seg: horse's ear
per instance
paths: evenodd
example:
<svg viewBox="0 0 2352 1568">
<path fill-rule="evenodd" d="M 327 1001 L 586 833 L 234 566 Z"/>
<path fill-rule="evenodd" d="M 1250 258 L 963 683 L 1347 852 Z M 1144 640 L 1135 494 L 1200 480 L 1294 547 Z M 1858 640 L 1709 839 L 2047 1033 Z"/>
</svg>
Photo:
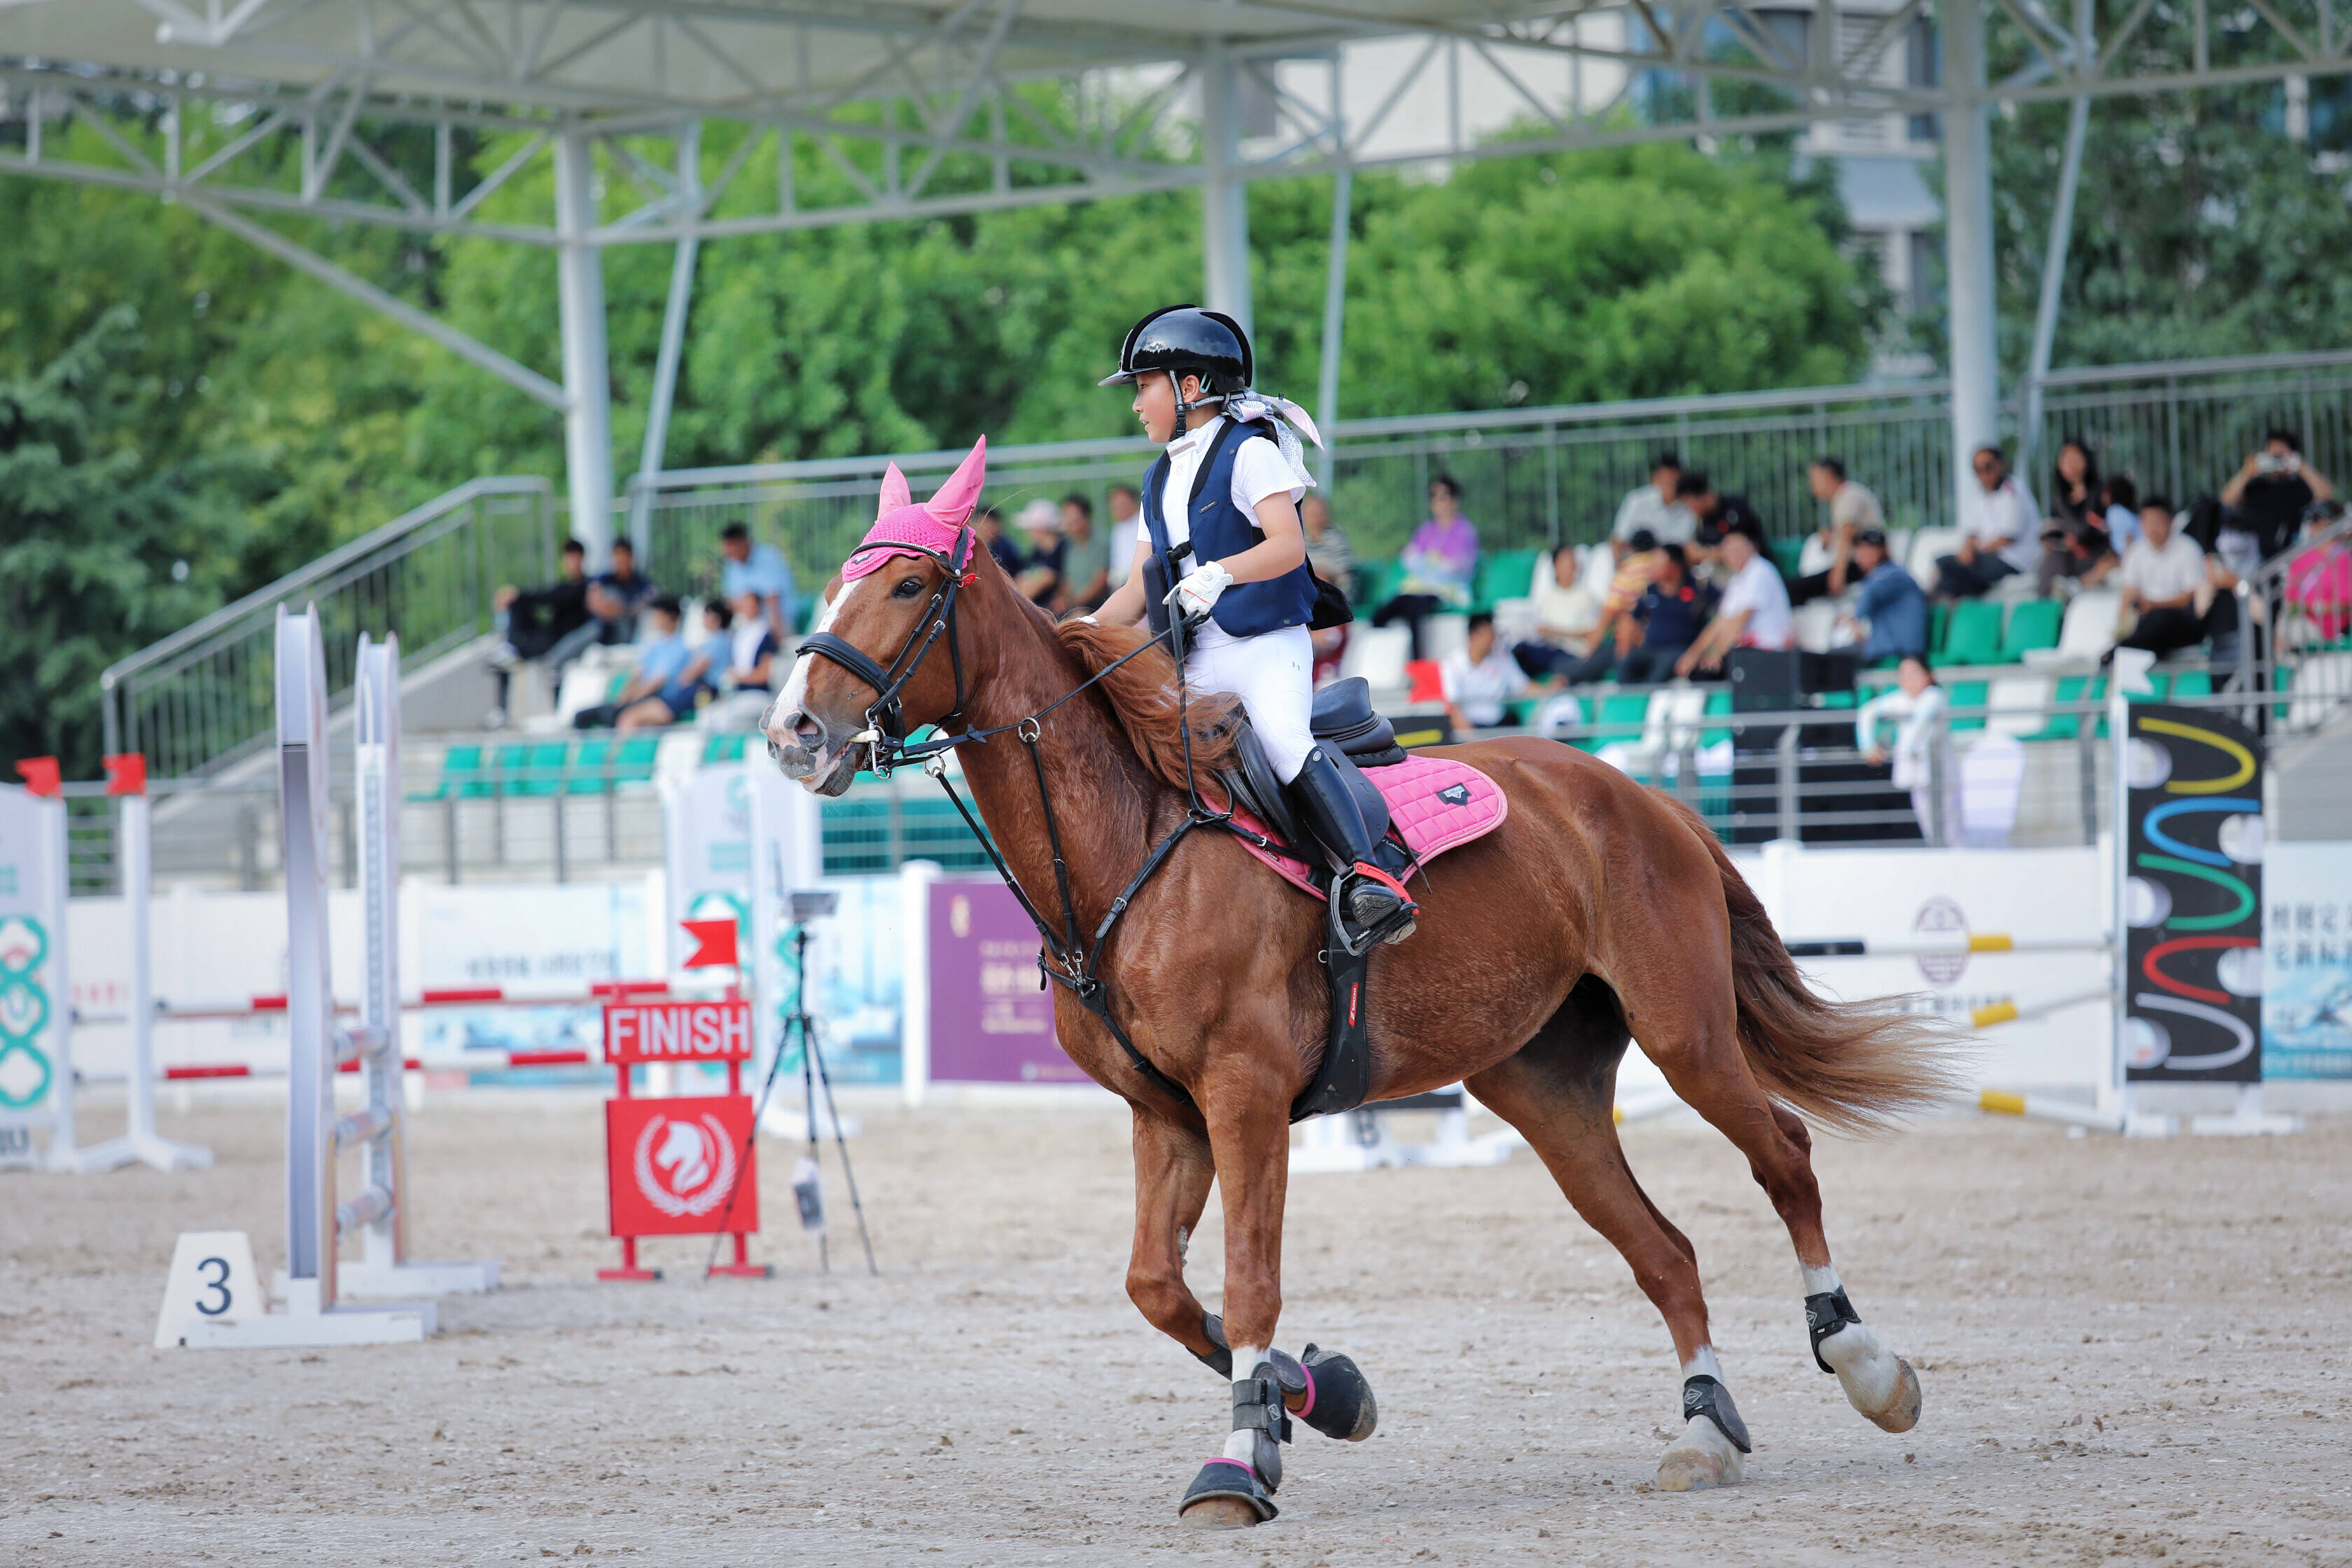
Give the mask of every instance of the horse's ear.
<svg viewBox="0 0 2352 1568">
<path fill-rule="evenodd" d="M 950 527 L 961 527 L 970 516 L 984 486 L 986 468 L 986 440 L 983 435 L 965 459 L 925 505 L 925 509 L 934 519 Z"/>
<path fill-rule="evenodd" d="M 877 521 L 897 510 L 912 504 L 910 489 L 907 479 L 895 462 L 890 462 L 882 481 L 877 510 Z"/>
</svg>

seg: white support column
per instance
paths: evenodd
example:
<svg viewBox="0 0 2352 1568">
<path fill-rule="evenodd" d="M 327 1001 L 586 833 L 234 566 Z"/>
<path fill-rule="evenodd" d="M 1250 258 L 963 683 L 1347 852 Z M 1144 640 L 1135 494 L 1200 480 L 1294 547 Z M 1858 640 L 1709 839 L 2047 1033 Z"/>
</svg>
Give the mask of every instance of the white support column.
<svg viewBox="0 0 2352 1568">
<path fill-rule="evenodd" d="M 1239 162 L 1239 105 L 1235 84 L 1236 66 L 1220 41 L 1212 41 L 1202 62 L 1202 135 L 1204 174 L 1202 189 L 1206 305 L 1232 316 L 1254 335 L 1245 184 L 1236 177 Z"/>
<path fill-rule="evenodd" d="M 2071 100 L 2068 131 L 2042 272 L 2034 331 L 2022 391 L 2018 461 L 2019 471 L 2030 472 L 2036 454 L 2045 378 L 2049 371 L 2061 305 L 2089 110 L 2088 97 L 2080 94 Z M 2096 62 L 2092 0 L 2075 0 L 2073 20 L 2074 52 L 2071 65 L 2077 77 L 2086 77 Z"/>
<path fill-rule="evenodd" d="M 606 560 L 612 536 L 610 510 L 614 491 L 610 418 L 610 375 L 601 249 L 590 237 L 597 226 L 593 140 L 583 129 L 565 129 L 555 139 L 560 323 L 565 395 L 567 471 L 572 534 L 586 545 L 592 563 Z"/>
<path fill-rule="evenodd" d="M 677 243 L 652 391 L 637 473 L 632 484 L 629 533 L 640 562 L 650 560 L 650 510 L 653 495 L 650 480 L 662 468 L 698 253 L 698 239 L 690 235 Z M 681 201 L 698 207 L 700 196 L 699 166 L 699 121 L 683 126 L 678 132 L 677 158 Z"/>
<path fill-rule="evenodd" d="M 1938 0 L 1946 80 L 1943 119 L 1955 505 L 1972 480 L 1969 459 L 1975 448 L 1998 437 L 1998 370 L 1987 79 L 1982 0 Z"/>
<path fill-rule="evenodd" d="M 1334 179 L 1333 209 L 1328 245 L 1316 418 L 1327 442 L 1336 439 L 1343 336 L 1346 277 L 1350 237 L 1350 209 L 1352 195 L 1352 168 L 1344 165 Z M 1334 477 L 1335 458 L 1328 447 L 1321 458 L 1321 480 L 1328 485 Z"/>
</svg>

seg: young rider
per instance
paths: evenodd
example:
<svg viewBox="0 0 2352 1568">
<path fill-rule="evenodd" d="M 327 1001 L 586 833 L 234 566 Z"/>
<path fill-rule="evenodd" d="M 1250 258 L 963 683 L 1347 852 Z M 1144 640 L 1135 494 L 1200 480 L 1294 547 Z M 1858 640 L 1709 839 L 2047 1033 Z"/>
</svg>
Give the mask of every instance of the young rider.
<svg viewBox="0 0 2352 1568">
<path fill-rule="evenodd" d="M 1237 696 L 1265 753 L 1321 838 L 1350 861 L 1333 894 L 1356 933 L 1380 931 L 1392 942 L 1412 933 L 1414 907 L 1398 882 L 1374 864 L 1377 847 L 1336 760 L 1311 735 L 1313 651 L 1308 626 L 1318 593 L 1307 565 L 1297 503 L 1312 481 L 1294 457 L 1297 443 L 1276 415 L 1314 430 L 1301 410 L 1252 390 L 1253 355 L 1241 326 L 1223 314 L 1181 305 L 1147 315 L 1126 337 L 1118 371 L 1099 384 L 1132 384 L 1135 410 L 1150 438 L 1168 448 L 1146 478 L 1133 572 L 1097 613 L 1103 625 L 1166 626 L 1171 603 L 1193 624 L 1184 669 L 1190 687 Z"/>
</svg>

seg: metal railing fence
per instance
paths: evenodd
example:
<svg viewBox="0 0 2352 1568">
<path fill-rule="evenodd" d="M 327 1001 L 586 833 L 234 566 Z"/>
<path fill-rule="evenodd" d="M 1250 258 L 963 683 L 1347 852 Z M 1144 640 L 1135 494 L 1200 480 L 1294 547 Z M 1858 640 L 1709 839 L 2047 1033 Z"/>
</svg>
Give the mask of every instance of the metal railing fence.
<svg viewBox="0 0 2352 1568">
<path fill-rule="evenodd" d="M 544 478 L 481 479 L 457 488 L 109 668 L 101 677 L 106 750 L 145 752 L 151 776 L 170 777 L 214 773 L 260 747 L 274 727 L 272 629 L 278 607 L 316 604 L 325 628 L 331 700 L 349 692 L 358 633 L 401 636 L 404 661 L 412 670 L 491 627 L 491 596 L 501 583 L 530 584 L 551 578 L 555 563 L 552 489 Z"/>
</svg>

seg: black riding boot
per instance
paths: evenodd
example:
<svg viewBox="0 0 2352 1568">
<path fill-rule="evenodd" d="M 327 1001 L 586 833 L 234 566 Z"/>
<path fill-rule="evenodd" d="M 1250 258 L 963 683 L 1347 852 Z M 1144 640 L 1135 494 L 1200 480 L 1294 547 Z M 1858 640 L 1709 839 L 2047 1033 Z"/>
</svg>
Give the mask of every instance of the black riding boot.
<svg viewBox="0 0 2352 1568">
<path fill-rule="evenodd" d="M 1356 938 L 1393 923 L 1395 929 L 1381 933 L 1391 944 L 1412 934 L 1416 908 L 1398 883 L 1377 865 L 1378 848 L 1337 763 L 1319 747 L 1311 751 L 1291 787 L 1293 796 L 1309 818 L 1312 829 L 1328 848 L 1343 856 L 1349 863 L 1337 879 L 1332 892 Z"/>
</svg>

